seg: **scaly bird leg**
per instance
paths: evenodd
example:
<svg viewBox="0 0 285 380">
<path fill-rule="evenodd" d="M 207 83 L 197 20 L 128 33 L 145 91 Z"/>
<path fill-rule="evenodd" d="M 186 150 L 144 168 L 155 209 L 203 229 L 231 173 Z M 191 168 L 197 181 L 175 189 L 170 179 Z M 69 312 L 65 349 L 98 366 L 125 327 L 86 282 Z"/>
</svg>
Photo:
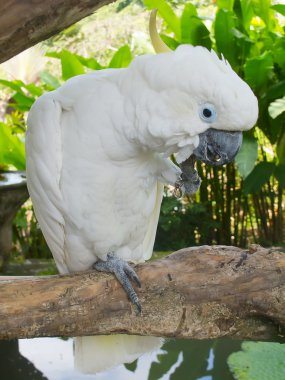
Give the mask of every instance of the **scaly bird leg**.
<svg viewBox="0 0 285 380">
<path fill-rule="evenodd" d="M 139 299 L 132 286 L 130 280 L 132 280 L 138 287 L 142 287 L 140 281 L 136 273 L 132 267 L 128 263 L 121 259 L 116 256 L 114 252 L 110 252 L 112 253 L 108 253 L 106 261 L 99 261 L 94 264 L 93 268 L 99 271 L 106 272 L 114 273 L 114 274 L 125 290 L 131 302 L 136 306 L 139 313 L 140 313 L 142 309 Z"/>
</svg>

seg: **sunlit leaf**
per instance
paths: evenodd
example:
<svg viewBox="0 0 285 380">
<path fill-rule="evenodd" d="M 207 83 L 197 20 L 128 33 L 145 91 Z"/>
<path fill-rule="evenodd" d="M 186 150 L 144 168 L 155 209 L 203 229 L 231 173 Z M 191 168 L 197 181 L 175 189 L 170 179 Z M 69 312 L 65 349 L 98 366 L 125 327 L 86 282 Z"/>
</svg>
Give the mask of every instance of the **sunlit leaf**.
<svg viewBox="0 0 285 380">
<path fill-rule="evenodd" d="M 254 167 L 258 156 L 258 147 L 257 140 L 253 137 L 248 136 L 244 135 L 243 140 L 243 142 L 240 150 L 235 159 L 236 164 L 238 168 L 240 174 L 244 179 L 250 174 Z"/>
<path fill-rule="evenodd" d="M 274 119 L 284 112 L 285 110 L 285 95 L 284 97 L 280 99 L 276 99 L 274 102 L 270 103 L 268 110 L 269 113 L 272 118 Z"/>
<path fill-rule="evenodd" d="M 243 191 L 245 194 L 254 193 L 258 192 L 261 188 L 269 179 L 274 172 L 276 165 L 272 162 L 259 162 L 254 168 L 250 174 L 245 178 L 244 182 Z"/>
<path fill-rule="evenodd" d="M 0 79 L 0 84 L 13 90 L 17 92 L 23 93 L 23 91 L 21 87 L 21 85 L 18 85 L 20 84 L 14 81 L 11 81 Z"/>
<path fill-rule="evenodd" d="M 81 64 L 93 70 L 100 70 L 104 68 L 103 66 L 99 64 L 99 63 L 96 59 L 92 57 L 86 58 L 82 56 L 78 55 L 76 55 L 77 59 L 79 60 Z"/>
<path fill-rule="evenodd" d="M 128 45 L 125 45 L 119 49 L 114 55 L 111 60 L 108 67 L 111 68 L 123 68 L 128 66 L 132 60 L 132 55 L 130 49 Z"/>
<path fill-rule="evenodd" d="M 252 5 L 252 1 L 250 0 L 240 0 L 241 7 L 242 13 L 243 24 L 245 28 L 246 29 L 250 29 L 250 25 L 252 18 L 254 15 L 253 7 Z"/>
<path fill-rule="evenodd" d="M 226 9 L 231 11 L 233 9 L 234 1 L 235 0 L 217 0 L 217 4 L 219 8 L 221 8 Z"/>
<path fill-rule="evenodd" d="M 70 52 L 66 50 L 63 50 L 60 55 L 61 61 L 62 73 L 62 77 L 65 81 L 66 80 L 72 77 L 85 73 L 85 71 L 84 67 L 80 62 L 76 56 Z"/>
<path fill-rule="evenodd" d="M 25 150 L 23 141 L 15 134 L 12 134 L 11 128 L 7 125 L 3 123 L 0 123 L 0 164 L 12 165 L 19 170 L 25 170 Z"/>
<path fill-rule="evenodd" d="M 24 87 L 30 94 L 35 96 L 37 97 L 42 95 L 43 94 L 43 90 L 42 88 L 38 86 L 33 83 L 29 83 L 31 84 L 24 85 Z"/>
<path fill-rule="evenodd" d="M 284 17 L 285 15 L 285 4 L 276 4 L 270 7 L 275 10 L 277 12 L 283 15 Z"/>
<path fill-rule="evenodd" d="M 258 16 L 268 25 L 270 20 L 270 14 L 271 0 L 251 0 L 255 14 Z"/>
</svg>

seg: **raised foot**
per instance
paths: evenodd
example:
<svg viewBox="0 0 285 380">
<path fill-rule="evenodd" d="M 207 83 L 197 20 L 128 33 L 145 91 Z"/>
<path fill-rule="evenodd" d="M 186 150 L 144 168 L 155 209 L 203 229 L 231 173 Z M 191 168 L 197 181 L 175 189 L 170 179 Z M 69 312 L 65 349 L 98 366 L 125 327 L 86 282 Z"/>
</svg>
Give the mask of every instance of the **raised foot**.
<svg viewBox="0 0 285 380">
<path fill-rule="evenodd" d="M 93 268 L 99 271 L 106 272 L 114 273 L 114 274 L 125 290 L 131 302 L 136 306 L 139 313 L 140 313 L 142 309 L 139 299 L 132 286 L 130 280 L 136 283 L 137 287 L 141 287 L 140 281 L 136 273 L 132 267 L 128 263 L 121 259 L 116 256 L 115 253 L 111 252 L 112 253 L 108 253 L 106 261 L 99 261 L 94 264 Z"/>
</svg>

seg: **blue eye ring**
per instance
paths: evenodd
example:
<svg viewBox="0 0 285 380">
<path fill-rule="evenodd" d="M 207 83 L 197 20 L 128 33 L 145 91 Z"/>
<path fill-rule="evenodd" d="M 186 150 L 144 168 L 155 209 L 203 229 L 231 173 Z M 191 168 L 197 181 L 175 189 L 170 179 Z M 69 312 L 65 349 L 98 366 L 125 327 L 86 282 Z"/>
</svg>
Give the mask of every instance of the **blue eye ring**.
<svg viewBox="0 0 285 380">
<path fill-rule="evenodd" d="M 210 103 L 204 103 L 199 106 L 199 115 L 201 120 L 207 123 L 212 123 L 216 120 L 217 116 L 216 109 L 214 105 Z"/>
</svg>

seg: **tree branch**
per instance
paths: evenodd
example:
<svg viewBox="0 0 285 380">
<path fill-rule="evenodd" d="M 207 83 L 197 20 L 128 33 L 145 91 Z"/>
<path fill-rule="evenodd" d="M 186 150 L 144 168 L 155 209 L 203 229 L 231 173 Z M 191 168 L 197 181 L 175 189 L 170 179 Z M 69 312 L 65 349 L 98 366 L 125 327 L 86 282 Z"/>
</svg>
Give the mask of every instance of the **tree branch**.
<svg viewBox="0 0 285 380">
<path fill-rule="evenodd" d="M 120 285 L 111 275 L 92 271 L 63 276 L 35 277 L 16 280 L 10 279 L 0 281 L 0 339 L 10 339 L 18 337 L 55 336 L 74 336 L 122 333 L 168 337 L 205 339 L 228 336 L 244 339 L 270 340 L 277 329 L 285 325 L 285 254 L 257 247 L 256 252 L 249 254 L 243 264 L 237 267 L 240 260 L 240 248 L 220 246 L 213 247 L 204 246 L 185 249 L 159 260 L 137 265 L 136 270 L 143 284 L 142 288 L 137 290 L 144 310 L 141 315 L 137 315 L 134 307 L 132 307 Z"/>
<path fill-rule="evenodd" d="M 56 34 L 85 17 L 89 15 L 97 9 L 115 0 L 44 0 L 7 0 L 1 2 L 0 7 L 0 63 L 1 63 L 35 44 Z"/>
</svg>

